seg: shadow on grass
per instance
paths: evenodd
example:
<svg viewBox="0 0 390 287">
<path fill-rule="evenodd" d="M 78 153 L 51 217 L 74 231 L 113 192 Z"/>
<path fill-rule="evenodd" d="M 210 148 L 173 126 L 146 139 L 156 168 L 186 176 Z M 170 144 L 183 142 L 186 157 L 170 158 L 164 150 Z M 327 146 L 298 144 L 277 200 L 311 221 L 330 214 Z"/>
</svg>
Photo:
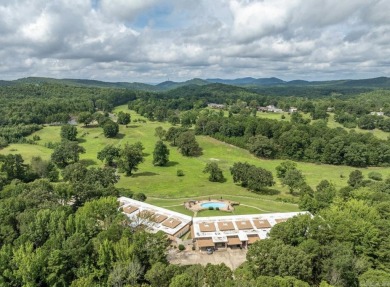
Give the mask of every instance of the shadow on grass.
<svg viewBox="0 0 390 287">
<path fill-rule="evenodd" d="M 280 191 L 275 189 L 269 188 L 264 188 L 259 191 L 252 191 L 257 194 L 268 195 L 279 195 L 280 193 Z"/>
<path fill-rule="evenodd" d="M 123 139 L 125 136 L 125 134 L 119 133 L 114 137 L 117 139 Z"/>
<path fill-rule="evenodd" d="M 84 143 L 87 141 L 83 138 L 77 138 L 77 142 L 80 143 Z"/>
<path fill-rule="evenodd" d="M 175 161 L 170 161 L 164 166 L 169 167 L 170 167 L 178 165 L 179 163 Z"/>
<path fill-rule="evenodd" d="M 159 175 L 158 173 L 150 172 L 140 172 L 142 173 L 137 173 L 132 175 L 132 177 L 137 178 L 135 177 L 148 176 L 152 176 Z"/>
<path fill-rule="evenodd" d="M 140 125 L 126 125 L 126 128 L 136 128 L 140 127 Z"/>
<path fill-rule="evenodd" d="M 83 159 L 78 161 L 80 162 L 78 163 L 84 164 L 82 165 L 89 166 L 97 164 L 95 163 L 97 162 L 91 159 Z"/>
</svg>

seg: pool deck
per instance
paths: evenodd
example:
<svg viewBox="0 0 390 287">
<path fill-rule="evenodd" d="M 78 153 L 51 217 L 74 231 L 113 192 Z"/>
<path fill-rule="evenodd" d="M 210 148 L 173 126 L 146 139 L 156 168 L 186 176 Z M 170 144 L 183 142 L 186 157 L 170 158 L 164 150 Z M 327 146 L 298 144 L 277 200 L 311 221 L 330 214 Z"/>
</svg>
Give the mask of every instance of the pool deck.
<svg viewBox="0 0 390 287">
<path fill-rule="evenodd" d="M 211 203 L 219 204 L 223 204 L 223 206 L 218 208 L 219 210 L 228 212 L 232 212 L 235 208 L 232 206 L 239 204 L 238 202 L 233 202 L 229 200 L 219 199 L 212 199 L 210 198 L 209 200 L 189 201 L 185 202 L 185 208 L 194 212 L 197 212 L 202 210 L 206 210 L 210 209 L 207 207 L 203 207 L 202 204 Z"/>
</svg>

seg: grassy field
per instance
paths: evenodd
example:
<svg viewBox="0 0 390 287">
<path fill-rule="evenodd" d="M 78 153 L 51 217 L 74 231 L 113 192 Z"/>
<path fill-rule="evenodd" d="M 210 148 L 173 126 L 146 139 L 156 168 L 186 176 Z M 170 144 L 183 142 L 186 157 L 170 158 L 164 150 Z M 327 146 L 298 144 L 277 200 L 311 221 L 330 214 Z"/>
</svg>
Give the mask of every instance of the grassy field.
<svg viewBox="0 0 390 287">
<path fill-rule="evenodd" d="M 280 199 L 295 200 L 279 182 L 269 190 L 271 195 L 262 195 L 250 192 L 243 188 L 233 183 L 229 170 L 235 161 L 248 162 L 272 171 L 275 176 L 275 168 L 283 161 L 279 160 L 267 160 L 256 158 L 247 151 L 205 136 L 198 136 L 197 140 L 203 149 L 203 155 L 195 158 L 183 157 L 175 147 L 170 147 L 170 164 L 166 167 L 155 167 L 152 163 L 152 153 L 157 139 L 154 135 L 156 127 L 161 126 L 166 129 L 170 127 L 169 123 L 149 122 L 143 123 L 133 122 L 140 117 L 131 110 L 132 122 L 128 127 L 120 126 L 120 132 L 117 138 L 109 139 L 105 138 L 100 127 L 87 127 L 78 126 L 78 136 L 80 144 L 86 149 L 86 153 L 81 155 L 80 159 L 91 166 L 102 166 L 101 162 L 95 158 L 98 152 L 107 144 L 114 144 L 122 147 L 126 142 L 133 143 L 140 140 L 145 148 L 145 162 L 139 165 L 139 169 L 132 177 L 127 177 L 122 174 L 117 186 L 128 188 L 135 192 L 144 192 L 148 197 L 147 202 L 176 211 L 191 215 L 190 211 L 184 210 L 183 203 L 188 198 L 218 198 L 222 197 L 231 200 L 238 201 L 242 204 L 235 210 L 233 214 L 260 213 L 286 211 L 298 211 L 297 205 L 281 202 Z M 314 187 L 323 179 L 328 179 L 338 188 L 347 185 L 347 179 L 350 172 L 356 168 L 352 167 L 305 163 L 298 162 L 298 168 L 303 172 L 309 185 Z M 35 133 L 42 139 L 36 145 L 20 144 L 13 144 L 0 151 L 1 154 L 14 153 L 20 153 L 28 163 L 33 156 L 40 156 L 45 159 L 49 158 L 52 150 L 45 147 L 45 143 L 59 141 L 60 127 L 49 126 Z M 222 169 L 227 180 L 225 183 L 213 183 L 208 181 L 208 175 L 202 172 L 206 163 L 216 161 Z M 366 175 L 371 171 L 379 171 L 385 178 L 390 176 L 390 168 L 366 168 L 361 171 Z M 223 215 L 228 213 L 207 210 L 201 212 L 196 216 Z M 124 111 L 129 112 L 126 106 L 119 106 L 114 112 Z M 185 175 L 181 178 L 176 175 L 178 169 L 183 170 Z M 272 114 L 261 113 L 261 115 L 276 115 Z"/>
<path fill-rule="evenodd" d="M 342 125 L 338 123 L 334 120 L 334 113 L 329 113 L 329 117 L 328 119 L 327 126 L 331 128 L 342 128 L 349 131 L 354 130 L 355 132 L 362 133 L 370 133 L 379 138 L 385 140 L 389 137 L 389 133 L 383 131 L 378 129 L 370 130 L 364 130 L 357 127 L 352 129 L 348 128 L 346 128 Z M 281 113 L 276 113 L 258 112 L 256 116 L 259 118 L 273 119 L 278 120 L 289 121 L 291 117 L 287 112 Z M 305 118 L 310 118 L 310 114 L 303 114 L 304 119 Z M 282 115 L 284 115 L 286 119 L 281 119 Z M 311 121 L 314 122 L 316 121 Z"/>
<path fill-rule="evenodd" d="M 335 128 L 339 127 L 349 131 L 354 130 L 355 132 L 362 133 L 370 133 L 379 138 L 385 140 L 389 137 L 389 133 L 383 131 L 378 129 L 370 130 L 364 130 L 357 127 L 352 129 L 346 128 L 342 125 L 334 120 L 334 114 L 332 113 L 329 114 L 328 122 L 328 126 L 331 128 Z"/>
</svg>

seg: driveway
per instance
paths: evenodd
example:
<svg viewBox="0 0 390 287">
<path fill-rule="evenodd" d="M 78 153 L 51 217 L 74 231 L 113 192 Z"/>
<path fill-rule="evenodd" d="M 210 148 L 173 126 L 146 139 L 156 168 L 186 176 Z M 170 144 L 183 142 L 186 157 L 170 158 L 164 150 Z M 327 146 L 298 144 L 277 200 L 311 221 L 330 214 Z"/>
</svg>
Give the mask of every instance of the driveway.
<svg viewBox="0 0 390 287">
<path fill-rule="evenodd" d="M 196 251 L 192 251 L 187 250 L 180 252 L 173 250 L 168 254 L 168 260 L 173 264 L 188 265 L 197 264 L 206 265 L 207 263 L 216 264 L 224 263 L 233 270 L 243 263 L 246 259 L 246 254 L 247 250 L 243 249 L 229 249 L 216 251 L 213 254 L 209 255 L 205 252 Z"/>
</svg>

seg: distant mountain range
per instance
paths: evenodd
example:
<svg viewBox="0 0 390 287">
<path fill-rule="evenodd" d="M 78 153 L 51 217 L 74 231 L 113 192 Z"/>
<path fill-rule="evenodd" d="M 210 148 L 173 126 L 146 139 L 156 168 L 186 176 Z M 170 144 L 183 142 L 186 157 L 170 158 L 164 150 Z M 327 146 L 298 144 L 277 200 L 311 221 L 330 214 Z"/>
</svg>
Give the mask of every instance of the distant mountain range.
<svg viewBox="0 0 390 287">
<path fill-rule="evenodd" d="M 182 82 L 166 81 L 156 85 L 134 82 L 107 82 L 94 80 L 78 79 L 58 79 L 38 77 L 29 77 L 11 81 L 0 81 L 0 86 L 8 85 L 12 85 L 20 83 L 32 83 L 36 84 L 45 83 L 52 83 L 81 86 L 116 88 L 124 88 L 137 90 L 154 91 L 165 91 L 191 85 L 198 86 L 203 86 L 211 84 L 219 84 L 235 86 L 256 89 L 278 88 L 289 87 L 302 87 L 343 88 L 386 88 L 384 89 L 390 88 L 390 78 L 386 77 L 382 77 L 366 79 L 352 80 L 313 81 L 298 80 L 288 81 L 273 77 L 269 78 L 255 78 L 249 77 L 233 79 L 221 79 L 217 78 L 211 79 L 204 79 L 196 78 Z"/>
</svg>

